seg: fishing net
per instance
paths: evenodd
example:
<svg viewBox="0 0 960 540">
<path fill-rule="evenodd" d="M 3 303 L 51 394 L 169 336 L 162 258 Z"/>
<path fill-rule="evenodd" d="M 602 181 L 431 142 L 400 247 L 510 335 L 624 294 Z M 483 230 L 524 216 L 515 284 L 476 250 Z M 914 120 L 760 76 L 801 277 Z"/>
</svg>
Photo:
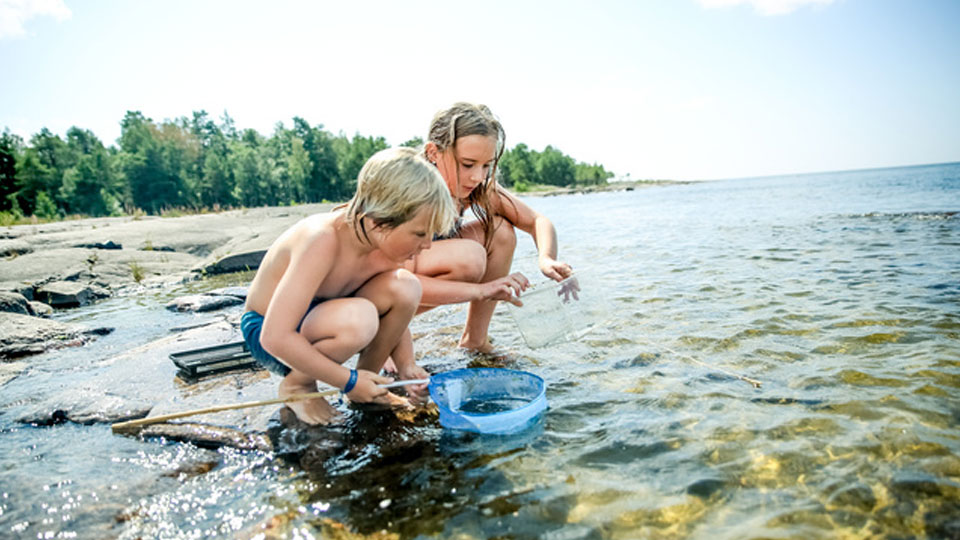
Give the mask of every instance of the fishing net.
<svg viewBox="0 0 960 540">
<path fill-rule="evenodd" d="M 511 434 L 522 430 L 533 423 L 547 407 L 545 392 L 546 386 L 542 378 L 527 372 L 500 368 L 472 368 L 449 371 L 431 376 L 429 387 L 430 395 L 438 407 L 440 424 L 446 428 L 457 429 L 490 434 Z"/>
</svg>

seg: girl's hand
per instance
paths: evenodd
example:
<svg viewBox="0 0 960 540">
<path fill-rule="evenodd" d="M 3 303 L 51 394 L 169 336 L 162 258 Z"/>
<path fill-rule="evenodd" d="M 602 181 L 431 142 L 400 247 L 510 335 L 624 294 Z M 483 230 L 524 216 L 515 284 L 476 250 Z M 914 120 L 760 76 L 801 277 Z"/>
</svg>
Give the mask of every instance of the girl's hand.
<svg viewBox="0 0 960 540">
<path fill-rule="evenodd" d="M 549 278 L 558 282 L 570 277 L 573 273 L 572 267 L 569 264 L 559 261 L 548 256 L 541 256 L 539 259 L 539 266 L 543 274 Z"/>
<path fill-rule="evenodd" d="M 407 385 L 406 389 L 410 402 L 415 406 L 425 405 L 429 400 L 429 395 L 428 384 L 418 384 L 416 385 Z M 410 368 L 400 371 L 399 375 L 401 380 L 429 379 L 429 373 L 419 366 L 413 364 Z"/>
<path fill-rule="evenodd" d="M 387 405 L 392 403 L 388 395 L 388 390 L 377 386 L 379 384 L 387 384 L 393 382 L 391 378 L 382 376 L 366 370 L 357 369 L 358 377 L 355 387 L 347 394 L 351 401 L 358 402 L 372 402 Z"/>
<path fill-rule="evenodd" d="M 515 305 L 519 306 L 523 305 L 519 298 L 520 293 L 527 289 L 530 285 L 528 279 L 521 273 L 517 272 L 506 276 L 486 283 L 480 284 L 480 295 L 479 300 L 490 300 L 507 301 Z"/>
</svg>

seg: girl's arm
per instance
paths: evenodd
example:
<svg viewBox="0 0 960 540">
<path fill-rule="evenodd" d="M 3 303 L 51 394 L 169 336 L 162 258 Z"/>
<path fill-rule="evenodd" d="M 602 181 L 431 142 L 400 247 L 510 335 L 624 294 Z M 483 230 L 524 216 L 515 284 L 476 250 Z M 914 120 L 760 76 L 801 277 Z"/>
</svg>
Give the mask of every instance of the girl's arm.
<svg viewBox="0 0 960 540">
<path fill-rule="evenodd" d="M 469 302 L 476 300 L 497 300 L 508 301 L 516 305 L 522 305 L 518 299 L 519 294 L 528 287 L 529 283 L 521 273 L 514 273 L 507 276 L 485 283 L 478 283 L 454 281 L 421 275 L 416 276 L 422 283 L 423 293 L 421 300 L 422 305 L 433 307 L 441 305 Z"/>
<path fill-rule="evenodd" d="M 505 190 L 496 184 L 497 204 L 497 212 L 519 229 L 531 235 L 537 248 L 539 267 L 544 275 L 556 281 L 561 281 L 572 274 L 572 268 L 568 264 L 557 260 L 558 250 L 556 229 L 550 220 L 545 216 L 537 212 Z"/>
</svg>

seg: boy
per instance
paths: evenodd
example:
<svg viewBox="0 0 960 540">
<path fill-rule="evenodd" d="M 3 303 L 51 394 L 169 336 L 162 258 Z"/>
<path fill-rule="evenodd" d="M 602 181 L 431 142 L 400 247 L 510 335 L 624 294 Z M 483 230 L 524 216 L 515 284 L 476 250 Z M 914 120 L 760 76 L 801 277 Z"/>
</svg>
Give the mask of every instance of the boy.
<svg viewBox="0 0 960 540">
<path fill-rule="evenodd" d="M 411 334 L 408 327 L 420 301 L 421 291 L 417 277 L 400 267 L 430 245 L 435 234 L 447 232 L 457 216 L 445 184 L 437 169 L 408 147 L 383 150 L 370 158 L 360 172 L 355 195 L 348 204 L 328 214 L 318 214 L 303 219 L 281 235 L 269 248 L 249 289 L 241 329 L 252 355 L 265 367 L 284 376 L 278 391 L 280 397 L 316 391 L 316 380 L 338 387 L 353 401 L 391 404 L 398 398 L 376 385 L 392 381 L 377 374 L 389 356 L 394 360 L 401 379 L 427 378 L 427 373 L 415 364 Z M 337 413 L 327 401 L 321 398 L 287 404 L 302 421 L 312 424 L 326 423 Z M 426 384 L 407 387 L 414 401 L 426 401 Z M 341 365 L 358 352 L 357 369 L 350 370 Z"/>
</svg>

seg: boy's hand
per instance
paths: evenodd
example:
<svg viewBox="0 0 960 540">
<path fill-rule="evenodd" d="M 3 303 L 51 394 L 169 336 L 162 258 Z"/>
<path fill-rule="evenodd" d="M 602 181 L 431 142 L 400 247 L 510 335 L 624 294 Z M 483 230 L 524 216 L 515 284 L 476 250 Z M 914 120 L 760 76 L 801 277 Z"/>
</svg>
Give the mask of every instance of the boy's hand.
<svg viewBox="0 0 960 540">
<path fill-rule="evenodd" d="M 347 394 L 351 401 L 358 402 L 370 402 L 388 405 L 392 403 L 388 395 L 389 391 L 376 385 L 383 384 L 387 384 L 393 382 L 392 378 L 382 376 L 366 370 L 357 369 L 358 377 L 355 387 Z"/>
<path fill-rule="evenodd" d="M 415 406 L 420 406 L 426 404 L 429 400 L 429 393 L 428 384 L 419 384 L 415 385 L 407 385 L 406 389 L 410 402 Z M 399 373 L 400 379 L 404 380 L 427 379 L 431 375 L 422 368 L 416 365 L 406 368 Z"/>
</svg>

